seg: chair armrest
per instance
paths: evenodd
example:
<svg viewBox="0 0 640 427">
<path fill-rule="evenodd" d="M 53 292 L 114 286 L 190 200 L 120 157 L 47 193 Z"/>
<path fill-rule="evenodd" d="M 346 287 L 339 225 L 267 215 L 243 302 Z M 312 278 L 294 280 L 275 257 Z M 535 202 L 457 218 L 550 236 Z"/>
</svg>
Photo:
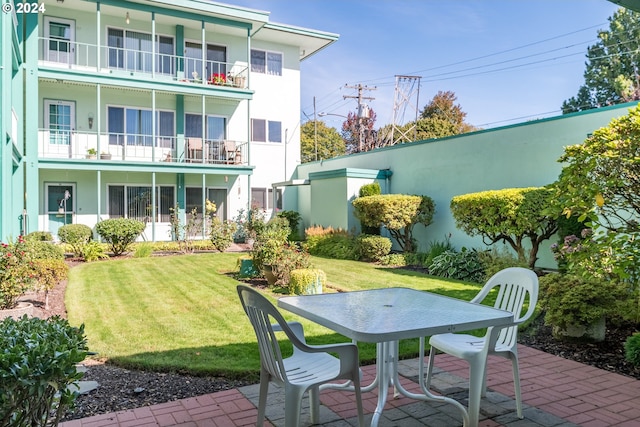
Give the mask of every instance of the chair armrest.
<svg viewBox="0 0 640 427">
<path fill-rule="evenodd" d="M 287 322 L 287 324 L 291 329 L 292 331 L 301 342 L 306 344 L 306 340 L 305 340 L 303 327 L 301 323 L 295 321 Z M 274 332 L 285 332 L 279 324 L 276 323 L 271 325 Z"/>
</svg>

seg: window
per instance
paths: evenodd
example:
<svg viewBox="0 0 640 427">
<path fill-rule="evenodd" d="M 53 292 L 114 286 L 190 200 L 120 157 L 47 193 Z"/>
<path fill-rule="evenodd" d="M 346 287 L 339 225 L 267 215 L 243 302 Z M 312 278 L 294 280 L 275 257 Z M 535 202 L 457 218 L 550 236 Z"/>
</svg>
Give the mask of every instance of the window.
<svg viewBox="0 0 640 427">
<path fill-rule="evenodd" d="M 108 54 L 108 59 L 109 67 L 133 71 L 151 72 L 153 64 L 151 34 L 127 30 L 109 28 L 107 31 L 107 42 L 109 47 Z M 166 36 L 156 36 L 156 49 L 155 72 L 174 76 L 175 72 L 173 57 L 175 51 L 173 38 Z"/>
<path fill-rule="evenodd" d="M 265 188 L 251 188 L 251 206 L 256 207 L 260 209 L 267 209 L 267 201 L 266 199 L 267 193 Z"/>
<path fill-rule="evenodd" d="M 251 140 L 258 142 L 266 142 L 266 138 L 265 127 L 266 121 L 259 119 L 252 119 L 251 122 L 252 135 Z"/>
<path fill-rule="evenodd" d="M 275 209 L 278 210 L 282 210 L 282 190 L 277 188 L 276 193 L 276 198 Z M 273 209 L 274 208 L 273 203 L 273 190 L 271 187 L 268 191 L 268 194 L 267 205 L 269 209 Z"/>
<path fill-rule="evenodd" d="M 209 140 L 222 141 L 226 139 L 226 118 L 217 116 L 206 116 L 206 139 Z M 185 119 L 185 137 L 198 138 L 202 138 L 202 115 L 196 114 L 186 114 Z"/>
<path fill-rule="evenodd" d="M 145 222 L 150 222 L 152 219 L 152 199 L 151 186 L 138 186 L 108 185 L 108 213 L 111 218 L 127 218 L 136 219 Z M 156 189 L 156 213 L 155 217 L 157 222 L 169 222 L 170 216 L 170 209 L 175 205 L 174 188 L 169 186 L 158 186 Z"/>
<path fill-rule="evenodd" d="M 202 79 L 202 44 L 195 42 L 185 42 L 185 77 L 188 79 Z M 205 78 L 208 79 L 213 74 L 226 74 L 226 47 L 208 44 L 207 49 L 205 69 Z"/>
<path fill-rule="evenodd" d="M 125 145 L 148 146 L 153 146 L 152 117 L 152 111 L 144 109 L 117 107 L 107 107 L 108 116 L 107 116 L 109 136 L 109 144 L 114 145 Z M 162 146 L 172 142 L 175 136 L 174 123 L 174 112 L 170 111 L 156 111 L 156 135 Z"/>
<path fill-rule="evenodd" d="M 251 49 L 251 71 L 264 74 L 282 76 L 282 54 L 280 53 Z"/>
<path fill-rule="evenodd" d="M 263 188 L 251 188 L 251 206 L 255 206 L 261 209 L 274 209 L 273 196 L 273 189 L 271 188 L 267 189 Z M 282 190 L 277 188 L 276 193 L 276 198 L 275 209 L 282 210 Z"/>
<path fill-rule="evenodd" d="M 252 131 L 252 135 L 251 140 L 257 142 L 274 142 L 278 143 L 282 142 L 282 124 L 278 121 L 268 121 L 261 119 L 251 119 Z"/>
</svg>

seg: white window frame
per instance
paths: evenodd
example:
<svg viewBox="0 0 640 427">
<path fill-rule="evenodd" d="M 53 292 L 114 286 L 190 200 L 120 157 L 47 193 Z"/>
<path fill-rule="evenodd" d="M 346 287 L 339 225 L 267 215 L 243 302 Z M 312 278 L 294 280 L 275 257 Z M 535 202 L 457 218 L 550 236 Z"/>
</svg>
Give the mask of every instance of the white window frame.
<svg viewBox="0 0 640 427">
<path fill-rule="evenodd" d="M 111 192 L 111 187 L 123 187 L 124 191 L 122 203 L 123 203 L 124 211 L 123 218 L 128 218 L 127 195 L 127 187 L 146 187 L 153 188 L 152 183 L 108 183 L 106 187 L 107 189 L 106 206 L 108 215 L 113 218 L 112 214 L 110 210 Z M 156 184 L 155 189 L 156 187 L 157 194 L 156 201 L 157 215 L 149 217 L 153 222 L 154 216 L 156 224 L 163 224 L 171 222 L 169 221 L 160 221 L 163 214 L 161 210 L 162 206 L 159 205 L 160 201 L 160 194 L 161 188 L 172 188 L 173 192 L 173 200 L 168 209 L 168 214 L 164 214 L 170 216 L 171 212 L 170 209 L 175 207 L 177 199 L 176 186 L 174 185 L 170 185 Z"/>
<path fill-rule="evenodd" d="M 128 67 L 126 54 L 127 49 L 124 45 L 126 45 L 126 36 L 127 32 L 134 32 L 143 34 L 152 35 L 150 32 L 142 31 L 115 26 L 107 26 L 105 29 L 104 40 L 106 41 L 107 55 L 105 62 L 108 69 L 121 70 L 144 73 L 151 73 L 142 69 L 132 68 Z M 177 58 L 176 51 L 177 49 L 175 36 L 168 34 L 164 34 L 156 33 L 155 48 L 156 57 L 152 58 L 153 68 L 156 73 L 165 76 L 173 76 L 176 72 L 176 62 Z M 172 40 L 173 52 L 170 54 L 171 60 L 170 72 L 160 72 L 159 67 L 158 60 L 163 56 L 169 55 L 168 54 L 159 52 L 159 37 L 165 37 Z M 115 66 L 111 66 L 109 62 L 109 48 L 114 49 L 121 49 L 124 53 L 122 67 Z M 123 45 L 121 48 L 109 45 L 109 30 L 118 30 L 123 32 Z M 140 51 L 145 53 L 152 54 L 152 51 Z"/>
<path fill-rule="evenodd" d="M 176 121 L 177 115 L 175 110 L 161 109 L 156 108 L 155 111 L 158 116 L 156 119 L 156 125 L 155 136 L 156 140 L 154 146 L 160 147 L 159 141 L 164 138 L 170 138 L 175 141 L 176 137 Z M 124 145 L 148 146 L 144 144 L 129 144 L 127 138 L 124 138 L 129 135 L 127 132 L 127 110 L 136 110 L 153 112 L 153 108 L 142 107 L 127 105 L 106 104 L 106 112 L 107 134 L 112 134 L 109 130 L 110 124 L 109 110 L 112 108 L 119 108 L 123 109 L 124 116 L 122 137 L 123 136 Z M 173 135 L 160 135 L 160 122 L 159 118 L 160 113 L 171 113 L 173 116 Z M 135 138 L 141 136 L 153 138 L 153 131 L 151 135 L 134 134 Z M 119 145 L 121 144 L 112 144 L 109 137 L 109 145 Z"/>
<path fill-rule="evenodd" d="M 284 54 L 281 52 L 262 49 L 256 49 L 252 48 L 250 56 L 250 68 L 251 72 L 273 76 L 282 76 L 284 67 Z M 252 54 L 254 51 L 264 53 L 265 61 L 264 70 L 262 71 L 254 67 L 252 60 L 253 56 Z M 269 54 L 274 54 L 280 56 L 280 69 L 272 71 L 269 67 Z"/>
<path fill-rule="evenodd" d="M 254 142 L 268 143 L 281 144 L 282 142 L 282 121 L 253 118 L 251 120 L 251 141 Z M 280 131 L 279 140 L 273 140 L 270 138 L 269 125 L 272 123 L 280 123 Z M 256 126 L 256 121 L 264 122 L 264 127 L 262 130 L 264 134 L 264 140 L 258 139 L 254 139 L 254 131 L 257 127 Z"/>
</svg>

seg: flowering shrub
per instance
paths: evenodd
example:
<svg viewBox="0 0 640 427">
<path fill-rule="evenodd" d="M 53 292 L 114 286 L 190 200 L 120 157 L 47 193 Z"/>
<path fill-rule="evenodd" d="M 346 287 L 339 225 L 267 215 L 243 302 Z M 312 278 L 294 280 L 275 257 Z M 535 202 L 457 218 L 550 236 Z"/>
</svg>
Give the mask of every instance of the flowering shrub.
<svg viewBox="0 0 640 427">
<path fill-rule="evenodd" d="M 550 248 L 554 255 L 554 258 L 558 261 L 565 261 L 568 255 L 583 250 L 583 240 L 591 235 L 591 230 L 584 228 L 581 233 L 581 238 L 574 235 L 569 235 L 564 237 L 562 247 L 556 243 L 552 244 Z"/>
<path fill-rule="evenodd" d="M 7 309 L 14 308 L 17 304 L 17 299 L 27 291 L 35 281 L 36 273 L 24 239 L 21 235 L 16 243 L 2 243 L 0 246 L 0 309 Z"/>
<path fill-rule="evenodd" d="M 221 221 L 217 218 L 212 219 L 210 238 L 213 245 L 218 251 L 223 252 L 232 244 L 236 230 L 236 226 L 235 222 L 225 220 Z"/>
</svg>

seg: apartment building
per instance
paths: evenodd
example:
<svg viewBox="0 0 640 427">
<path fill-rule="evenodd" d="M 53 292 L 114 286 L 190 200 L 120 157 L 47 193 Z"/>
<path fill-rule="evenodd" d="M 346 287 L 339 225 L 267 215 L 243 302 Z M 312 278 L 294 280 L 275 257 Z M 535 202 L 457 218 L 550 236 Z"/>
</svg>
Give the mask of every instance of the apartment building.
<svg viewBox="0 0 640 427">
<path fill-rule="evenodd" d="M 74 222 L 93 226 L 102 219 L 125 217 L 145 221 L 145 239 L 156 241 L 171 239 L 169 217 L 174 209 L 185 222 L 194 208 L 202 214 L 207 199 L 216 202 L 218 218 L 231 220 L 240 210 L 256 204 L 270 212 L 287 202 L 286 188 L 273 190 L 272 184 L 290 179 L 299 161 L 300 62 L 339 39 L 336 34 L 271 22 L 268 12 L 201 0 L 105 0 L 46 0 L 40 3 L 15 3 L 4 0 L 1 20 L 2 60 L 0 87 L 2 99 L 0 126 L 2 131 L 0 205 L 0 240 L 37 230 L 55 233 L 60 226 Z"/>
</svg>

